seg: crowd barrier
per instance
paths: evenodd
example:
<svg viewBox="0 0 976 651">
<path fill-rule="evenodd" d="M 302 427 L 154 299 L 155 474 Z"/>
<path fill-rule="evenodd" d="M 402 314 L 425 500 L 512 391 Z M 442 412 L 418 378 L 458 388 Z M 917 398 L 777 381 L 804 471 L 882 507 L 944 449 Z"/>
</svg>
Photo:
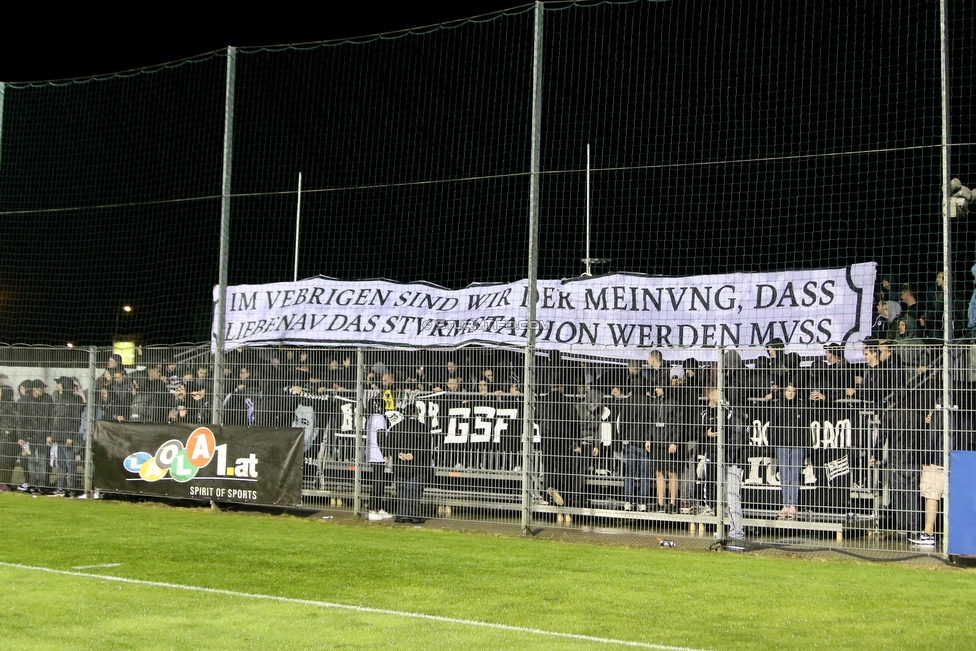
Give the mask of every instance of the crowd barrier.
<svg viewBox="0 0 976 651">
<path fill-rule="evenodd" d="M 976 449 L 976 344 L 869 343 L 807 350 L 790 348 L 647 351 L 646 358 L 628 360 L 552 354 L 538 356 L 535 387 L 525 386 L 521 351 L 474 348 L 446 351 L 302 348 L 242 348 L 227 353 L 223 368 L 215 370 L 209 347 L 138 350 L 134 359 L 124 359 L 110 350 L 6 349 L 0 359 L 0 485 L 58 496 L 86 496 L 99 489 L 90 448 L 99 422 L 165 425 L 187 429 L 214 425 L 301 433 L 301 507 L 349 510 L 376 520 L 409 506 L 412 516 L 575 528 L 639 535 L 713 535 L 729 545 L 755 540 L 794 544 L 854 546 L 892 552 L 946 554 L 948 457 L 951 451 Z M 526 394 L 535 397 L 530 428 Z"/>
</svg>

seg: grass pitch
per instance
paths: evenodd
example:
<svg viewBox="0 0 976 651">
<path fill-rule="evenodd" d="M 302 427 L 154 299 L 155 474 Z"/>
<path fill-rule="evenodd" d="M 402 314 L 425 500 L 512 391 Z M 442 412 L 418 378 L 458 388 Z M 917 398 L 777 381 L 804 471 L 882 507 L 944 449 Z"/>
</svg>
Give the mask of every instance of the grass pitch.
<svg viewBox="0 0 976 651">
<path fill-rule="evenodd" d="M 502 537 L 395 525 L 372 525 L 117 502 L 83 502 L 1 493 L 0 498 L 0 591 L 0 648 L 21 649 L 323 649 L 583 649 L 628 648 L 627 642 L 651 648 L 725 649 L 976 649 L 976 572 L 839 561 L 813 561 L 754 555 L 686 552 L 678 548 L 632 549 Z M 372 608 L 360 611 L 336 608 L 345 605 Z M 554 634 L 586 636 L 599 639 L 577 639 Z"/>
</svg>

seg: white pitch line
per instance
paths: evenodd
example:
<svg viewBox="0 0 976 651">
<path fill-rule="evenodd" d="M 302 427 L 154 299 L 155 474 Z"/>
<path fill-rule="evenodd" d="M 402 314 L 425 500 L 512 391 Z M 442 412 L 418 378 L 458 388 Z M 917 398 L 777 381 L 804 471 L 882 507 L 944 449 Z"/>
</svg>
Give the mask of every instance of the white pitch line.
<svg viewBox="0 0 976 651">
<path fill-rule="evenodd" d="M 650 649 L 661 651 L 708 651 L 703 649 L 665 645 L 544 630 L 518 626 L 385 609 L 271 595 L 256 593 L 250 593 L 205 587 L 94 574 L 4 562 L 0 561 L 0 566 L 18 569 L 43 572 L 60 575 L 74 576 L 135 585 L 182 590 L 227 596 L 350 611 L 368 614 L 375 614 L 478 627 L 521 633 L 599 643 Z"/>
<path fill-rule="evenodd" d="M 121 566 L 121 563 L 112 563 L 108 564 L 91 565 L 81 566 L 75 566 L 71 569 L 79 570 L 83 569 L 106 568 L 113 567 L 117 567 Z"/>
</svg>

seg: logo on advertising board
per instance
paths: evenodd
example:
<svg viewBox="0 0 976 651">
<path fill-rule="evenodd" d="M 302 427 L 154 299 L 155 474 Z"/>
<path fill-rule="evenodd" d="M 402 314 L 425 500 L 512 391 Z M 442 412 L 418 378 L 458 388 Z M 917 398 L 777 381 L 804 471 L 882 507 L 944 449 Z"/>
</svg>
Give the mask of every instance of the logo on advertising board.
<svg viewBox="0 0 976 651">
<path fill-rule="evenodd" d="M 212 479 L 231 479 L 243 481 L 257 481 L 258 475 L 257 465 L 259 461 L 254 453 L 234 460 L 233 464 L 228 464 L 227 443 L 217 445 L 213 432 L 208 427 L 197 427 L 187 438 L 185 443 L 177 439 L 170 439 L 159 446 L 154 454 L 142 451 L 131 454 L 125 458 L 122 465 L 127 472 L 138 475 L 143 481 L 156 482 L 164 479 L 168 476 L 177 482 L 184 483 L 194 479 L 200 471 L 214 463 Z"/>
</svg>

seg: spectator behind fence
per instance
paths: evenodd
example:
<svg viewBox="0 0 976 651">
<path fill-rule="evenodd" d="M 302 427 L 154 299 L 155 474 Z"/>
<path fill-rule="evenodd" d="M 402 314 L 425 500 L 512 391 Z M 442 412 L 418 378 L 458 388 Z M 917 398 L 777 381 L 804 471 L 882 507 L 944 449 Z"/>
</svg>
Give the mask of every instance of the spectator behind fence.
<svg viewBox="0 0 976 651">
<path fill-rule="evenodd" d="M 741 540 L 745 538 L 741 492 L 743 476 L 743 468 L 748 465 L 750 431 L 749 422 L 741 405 L 725 405 L 724 447 L 726 503 L 729 523 L 728 538 L 734 540 Z"/>
<path fill-rule="evenodd" d="M 63 376 L 56 379 L 52 401 L 53 424 L 52 431 L 47 441 L 49 448 L 49 464 L 55 477 L 55 492 L 51 495 L 57 497 L 70 496 L 78 487 L 75 458 L 74 443 L 81 428 L 81 421 L 85 406 L 85 400 L 74 378 Z"/>
<path fill-rule="evenodd" d="M 646 398 L 647 404 L 648 434 L 652 442 L 650 454 L 651 466 L 654 474 L 657 511 L 674 513 L 678 511 L 679 463 L 682 453 L 680 436 L 681 428 L 674 399 L 674 391 L 671 386 L 669 369 L 664 368 L 662 359 L 659 351 L 653 351 L 648 359 L 651 369 L 648 380 L 649 385 Z"/>
<path fill-rule="evenodd" d="M 808 417 L 804 403 L 793 376 L 787 376 L 780 397 L 770 404 L 769 445 L 775 448 L 781 488 L 781 499 L 782 507 L 778 515 L 778 520 L 796 520 L 798 512 L 800 479 L 805 451 L 805 431 L 808 424 Z"/>
<path fill-rule="evenodd" d="M 881 277 L 878 288 L 878 294 L 879 298 L 886 301 L 895 300 L 898 298 L 897 294 L 893 288 L 898 286 L 892 277 L 887 275 Z"/>
<path fill-rule="evenodd" d="M 168 413 L 172 407 L 173 398 L 164 381 L 160 365 L 154 364 L 147 367 L 146 376 L 139 381 L 139 391 L 143 394 L 145 406 L 144 422 L 163 424 L 167 422 Z"/>
<path fill-rule="evenodd" d="M 924 315 L 927 328 L 930 336 L 940 338 L 944 336 L 944 310 L 945 306 L 944 293 L 944 271 L 938 271 L 935 276 L 933 283 L 929 286 L 926 292 L 924 301 Z M 951 331 L 949 336 L 955 336 Z M 949 318 L 954 318 L 951 314 Z"/>
<path fill-rule="evenodd" d="M 456 380 L 455 384 L 458 388 L 455 391 L 464 389 L 464 372 L 455 359 L 451 358 L 446 361 L 445 366 L 437 370 L 433 377 L 434 390 L 436 391 L 444 389 L 452 378 Z"/>
<path fill-rule="evenodd" d="M 46 470 L 49 457 L 49 452 L 46 442 L 53 428 L 53 400 L 45 391 L 48 387 L 41 379 L 24 381 L 21 386 L 26 390 L 18 405 L 19 427 L 18 443 L 21 447 L 23 457 L 27 461 L 28 480 L 18 488 L 23 492 L 36 492 L 40 487 L 48 484 Z"/>
<path fill-rule="evenodd" d="M 387 519 L 387 513 L 382 509 L 386 482 L 385 473 L 388 456 L 388 452 L 384 449 L 387 445 L 388 420 L 384 414 L 384 407 L 381 399 L 370 400 L 370 414 L 367 421 L 366 434 L 366 460 L 369 470 L 365 473 L 367 485 L 370 486 L 370 497 L 364 500 L 370 513 L 369 520 Z"/>
<path fill-rule="evenodd" d="M 708 403 L 700 412 L 697 425 L 694 429 L 693 440 L 695 444 L 695 451 L 692 460 L 694 467 L 694 475 L 696 482 L 696 497 L 697 507 L 694 511 L 700 515 L 713 515 L 717 497 L 715 493 L 716 481 L 715 461 L 717 457 L 717 440 L 719 428 L 718 422 L 719 394 L 717 387 L 711 386 L 707 390 Z"/>
<path fill-rule="evenodd" d="M 941 500 L 945 493 L 944 454 L 945 450 L 942 422 L 942 411 L 932 406 L 925 415 L 925 431 L 921 439 L 921 448 L 919 452 L 921 469 L 919 488 L 920 495 L 924 501 L 924 523 L 922 531 L 910 537 L 911 543 L 922 548 L 934 548 L 936 544 L 935 534 L 937 517 L 940 509 Z"/>
<path fill-rule="evenodd" d="M 595 470 L 596 461 L 600 455 L 602 446 L 601 429 L 604 395 L 603 391 L 588 382 L 585 389 L 582 399 L 576 406 L 580 432 L 580 437 L 586 459 L 584 463 L 584 467 Z"/>
<path fill-rule="evenodd" d="M 616 412 L 614 444 L 611 452 L 622 454 L 624 461 L 624 511 L 632 511 L 636 505 L 637 511 L 646 512 L 650 496 L 652 435 L 649 416 L 648 399 L 645 392 L 642 379 L 634 379 L 635 375 L 639 377 L 639 366 L 635 365 L 628 368 L 627 374 L 618 374 L 619 384 L 611 389 L 612 411 Z"/>
<path fill-rule="evenodd" d="M 203 379 L 196 379 L 189 386 L 189 398 L 186 402 L 186 419 L 182 421 L 193 424 L 207 424 L 211 423 L 212 417 L 210 398 L 207 391 L 208 383 Z"/>
<path fill-rule="evenodd" d="M 899 321 L 905 323 L 904 327 L 899 325 L 899 330 L 896 338 L 903 338 L 907 339 L 926 336 L 926 324 L 924 318 L 924 313 L 918 303 L 918 295 L 915 286 L 909 283 L 905 283 L 901 285 L 900 299 L 903 306 L 902 314 L 898 317 Z"/>
<path fill-rule="evenodd" d="M 394 509 L 396 522 L 419 524 L 425 522 L 421 508 L 421 500 L 424 488 L 431 473 L 433 439 L 427 426 L 420 422 L 417 408 L 414 403 L 409 409 L 409 416 L 390 430 L 388 452 L 392 460 L 393 473 L 396 486 L 396 505 Z"/>
<path fill-rule="evenodd" d="M 4 382 L 0 386 L 0 490 L 9 490 L 11 486 L 13 469 L 17 459 L 21 453 L 21 448 L 18 444 L 17 419 L 16 404 L 14 400 L 14 389 L 7 383 L 7 379 L 3 377 Z"/>
<path fill-rule="evenodd" d="M 920 529 L 918 518 L 919 482 L 921 469 L 917 443 L 924 431 L 924 414 L 921 410 L 923 404 L 914 381 L 906 385 L 893 374 L 889 374 L 892 389 L 880 407 L 880 416 L 887 448 L 887 460 L 890 491 L 890 503 L 891 527 L 902 536 L 906 536 Z"/>
<path fill-rule="evenodd" d="M 853 397 L 855 393 L 854 384 L 853 370 L 850 364 L 846 359 L 843 344 L 831 343 L 824 346 L 824 359 L 816 361 L 811 369 L 809 399 L 812 406 L 827 407 L 832 406 L 839 400 Z"/>
<path fill-rule="evenodd" d="M 558 506 L 583 506 L 582 493 L 583 470 L 581 461 L 583 452 L 579 439 L 575 410 L 575 402 L 566 397 L 564 384 L 559 375 L 551 375 L 549 379 L 550 384 L 548 393 L 539 400 L 542 460 L 547 495 Z M 557 522 L 572 523 L 571 515 L 558 514 Z M 479 394 L 482 389 L 487 394 L 487 380 L 479 381 Z"/>
<path fill-rule="evenodd" d="M 223 405 L 223 414 L 224 424 L 236 426 L 252 426 L 255 421 L 255 409 L 261 395 L 260 384 L 251 377 L 250 368 L 246 365 L 241 365 L 236 372 L 238 376 L 224 400 Z"/>
</svg>

